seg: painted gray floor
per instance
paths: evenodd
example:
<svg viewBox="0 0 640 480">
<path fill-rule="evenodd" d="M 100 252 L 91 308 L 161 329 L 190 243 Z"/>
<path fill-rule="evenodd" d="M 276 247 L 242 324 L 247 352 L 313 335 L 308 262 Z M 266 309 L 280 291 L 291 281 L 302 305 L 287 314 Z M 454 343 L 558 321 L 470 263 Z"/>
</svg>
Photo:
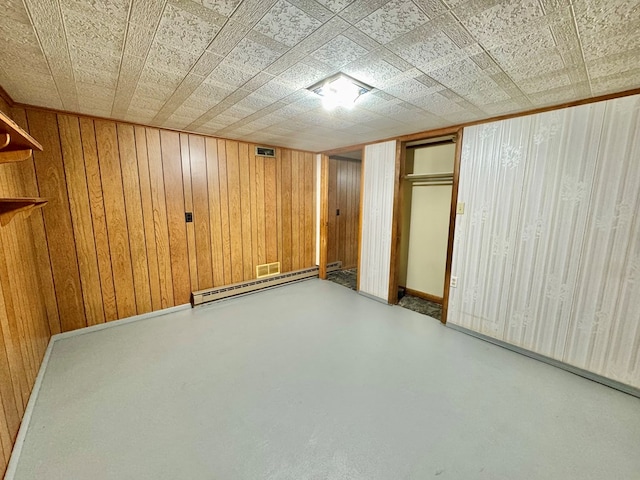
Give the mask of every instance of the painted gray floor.
<svg viewBox="0 0 640 480">
<path fill-rule="evenodd" d="M 437 321 L 403 308 L 386 306 L 330 282 L 313 280 L 228 301 L 62 340 L 55 345 L 27 435 L 16 478 L 20 480 L 153 479 L 385 480 L 404 479 L 640 479 L 640 400 L 550 366 L 441 326 Z"/>
</svg>

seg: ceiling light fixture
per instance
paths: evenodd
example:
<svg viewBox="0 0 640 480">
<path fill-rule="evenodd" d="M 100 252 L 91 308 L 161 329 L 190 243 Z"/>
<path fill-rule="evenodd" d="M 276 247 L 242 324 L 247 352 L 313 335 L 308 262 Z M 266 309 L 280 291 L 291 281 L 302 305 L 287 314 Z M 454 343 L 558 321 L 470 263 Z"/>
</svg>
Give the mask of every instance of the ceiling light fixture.
<svg viewBox="0 0 640 480">
<path fill-rule="evenodd" d="M 315 84 L 307 89 L 321 97 L 325 109 L 330 110 L 340 107 L 351 109 L 360 96 L 371 91 L 374 88 L 349 76 L 342 73 L 338 73 Z"/>
</svg>

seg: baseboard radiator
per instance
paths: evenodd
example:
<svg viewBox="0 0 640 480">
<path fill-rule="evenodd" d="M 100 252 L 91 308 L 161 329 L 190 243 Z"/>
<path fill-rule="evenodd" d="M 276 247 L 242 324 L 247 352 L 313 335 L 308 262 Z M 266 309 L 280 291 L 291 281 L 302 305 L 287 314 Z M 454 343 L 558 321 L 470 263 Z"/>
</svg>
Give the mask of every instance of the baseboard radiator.
<svg viewBox="0 0 640 480">
<path fill-rule="evenodd" d="M 193 292 L 191 295 L 191 303 L 193 307 L 207 303 L 260 290 L 319 276 L 319 269 L 317 266 L 300 270 L 274 275 L 267 277 L 209 289 Z M 341 269 L 342 263 L 340 261 L 327 264 L 327 273 Z"/>
</svg>

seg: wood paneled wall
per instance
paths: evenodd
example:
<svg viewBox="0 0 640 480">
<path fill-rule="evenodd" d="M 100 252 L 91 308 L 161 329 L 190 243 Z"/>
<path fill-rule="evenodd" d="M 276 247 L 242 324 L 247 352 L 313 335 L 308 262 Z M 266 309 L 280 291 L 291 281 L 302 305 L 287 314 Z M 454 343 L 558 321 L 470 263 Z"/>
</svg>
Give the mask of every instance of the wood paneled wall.
<svg viewBox="0 0 640 480">
<path fill-rule="evenodd" d="M 357 268 L 358 254 L 358 231 L 360 188 L 361 162 L 356 160 L 329 158 L 329 194 L 328 198 L 329 208 L 328 237 L 328 263 L 342 261 L 343 268 Z"/>
<path fill-rule="evenodd" d="M 52 199 L 43 212 L 50 264 L 45 276 L 51 277 L 60 320 L 56 330 L 66 331 L 164 308 L 187 303 L 192 291 L 254 279 L 256 265 L 279 261 L 284 272 L 315 265 L 314 204 L 314 171 L 312 153 L 276 148 L 276 158 L 254 156 L 254 145 L 246 143 L 33 109 L 20 112 L 26 119 L 30 133 L 43 144 L 44 152 L 35 155 L 35 175 L 40 195 Z M 185 212 L 193 212 L 193 223 L 185 223 Z"/>
<path fill-rule="evenodd" d="M 43 293 L 45 286 L 41 281 L 39 263 L 40 253 L 46 250 L 46 243 L 37 227 L 42 220 L 40 212 L 36 210 L 28 220 L 23 214 L 19 214 L 6 226 L 0 228 L 0 477 L 4 474 L 31 391 L 51 335 L 49 325 L 49 314 Z M 33 160 L 17 163 L 0 165 L 0 197 L 34 196 L 37 192 L 32 182 Z M 0 102 L 4 112 L 11 113 L 6 103 Z"/>
</svg>

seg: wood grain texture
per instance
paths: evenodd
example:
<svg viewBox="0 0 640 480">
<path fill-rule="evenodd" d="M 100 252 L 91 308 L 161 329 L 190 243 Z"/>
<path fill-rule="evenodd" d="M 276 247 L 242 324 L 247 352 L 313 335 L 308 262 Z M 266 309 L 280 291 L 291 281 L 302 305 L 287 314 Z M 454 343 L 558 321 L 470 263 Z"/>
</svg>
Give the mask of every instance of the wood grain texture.
<svg viewBox="0 0 640 480">
<path fill-rule="evenodd" d="M 117 309 L 109 243 L 104 203 L 102 191 L 102 183 L 98 158 L 94 124 L 90 119 L 80 118 L 80 126 L 87 184 L 94 231 L 94 238 L 98 263 L 98 269 L 101 283 L 103 307 L 106 321 L 111 321 L 119 318 Z M 50 251 L 50 255 L 56 254 Z"/>
<path fill-rule="evenodd" d="M 361 161 L 348 160 L 341 158 L 329 158 L 328 187 L 327 263 L 341 261 L 343 268 L 348 269 L 357 267 L 358 251 L 358 228 L 360 204 L 360 179 Z"/>
<path fill-rule="evenodd" d="M 84 162 L 79 122 L 77 117 L 58 115 L 58 121 L 63 159 L 67 181 L 70 211 L 73 222 L 74 237 L 78 255 L 78 263 L 85 309 L 87 325 L 95 325 L 105 321 L 95 240 Z"/>
<path fill-rule="evenodd" d="M 175 304 L 184 304 L 189 302 L 191 290 L 184 211 L 184 193 L 182 179 L 182 165 L 179 136 L 176 132 L 161 131 L 162 158 L 169 239 L 171 268 Z"/>
<path fill-rule="evenodd" d="M 129 238 L 134 285 L 136 308 L 138 314 L 146 313 L 152 311 L 152 306 L 146 245 L 145 230 L 140 227 L 144 224 L 143 217 L 138 168 L 136 144 L 134 128 L 129 125 L 118 124 L 117 129 L 121 170 Z"/>
<path fill-rule="evenodd" d="M 133 273 L 123 187 L 122 175 L 119 156 L 119 149 L 115 122 L 94 121 L 98 151 L 98 156 L 103 190 L 103 196 L 115 290 L 117 310 L 120 319 L 137 314 L 135 297 Z"/>
<path fill-rule="evenodd" d="M 85 312 L 75 243 L 61 150 L 57 119 L 54 114 L 31 110 L 27 112 L 30 133 L 39 139 L 43 146 L 44 152 L 34 152 L 37 180 L 40 194 L 49 199 L 49 203 L 43 211 L 46 232 L 62 329 L 66 331 L 86 326 Z"/>
<path fill-rule="evenodd" d="M 184 197 L 184 211 L 193 213 L 193 197 L 191 175 L 191 156 L 189 146 L 189 136 L 185 134 L 180 134 L 180 143 L 182 166 L 182 173 Z M 196 253 L 195 225 L 193 221 L 185 224 L 186 230 L 190 281 L 192 290 L 199 290 L 197 254 Z"/>
<path fill-rule="evenodd" d="M 255 265 L 280 261 L 283 273 L 315 264 L 314 238 L 314 171 L 312 153 L 276 148 L 276 158 L 257 156 L 253 144 L 71 115 L 57 115 L 29 109 L 27 113 L 33 117 L 54 153 L 59 170 L 52 178 L 58 178 L 67 203 L 60 218 L 67 217 L 70 234 L 63 239 L 78 256 L 70 263 L 59 246 L 61 239 L 47 235 L 44 258 L 58 269 L 63 265 L 75 267 L 78 289 L 67 291 L 61 276 L 51 275 L 56 294 L 53 299 L 65 308 L 79 300 L 83 312 L 67 317 L 76 326 L 62 325 L 62 331 L 187 303 L 192 291 L 255 278 Z M 192 224 L 184 221 L 187 210 L 194 213 Z"/>
<path fill-rule="evenodd" d="M 41 211 L 36 211 L 28 220 L 23 214 L 19 214 L 6 226 L 0 228 L 0 474 L 4 474 L 30 394 L 51 334 L 51 328 L 60 328 L 51 267 L 41 269 L 41 259 L 49 263 L 46 239 L 40 243 L 38 238 L 45 239 L 44 224 Z M 20 164 L 0 165 L 0 197 L 6 198 L 38 196 L 38 188 L 33 160 L 28 160 Z M 27 119 L 24 110 L 19 110 L 15 119 L 21 127 L 27 129 Z M 33 231 L 38 224 L 41 228 L 39 237 Z M 62 167 L 61 161 L 55 167 Z"/>
</svg>

